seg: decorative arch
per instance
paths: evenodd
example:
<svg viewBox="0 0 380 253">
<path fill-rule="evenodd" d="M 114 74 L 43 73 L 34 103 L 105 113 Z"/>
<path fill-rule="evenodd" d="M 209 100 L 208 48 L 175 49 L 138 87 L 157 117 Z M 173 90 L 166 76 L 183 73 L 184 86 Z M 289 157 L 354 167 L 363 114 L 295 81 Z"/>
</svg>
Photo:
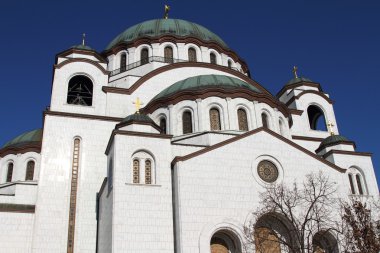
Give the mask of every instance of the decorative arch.
<svg viewBox="0 0 380 253">
<path fill-rule="evenodd" d="M 26 181 L 33 180 L 34 178 L 35 165 L 35 161 L 31 160 L 30 159 L 27 163 L 26 167 L 25 180 Z"/>
<path fill-rule="evenodd" d="M 93 84 L 92 80 L 88 77 L 84 75 L 80 74 L 82 75 L 76 75 L 72 77 L 69 81 L 68 85 L 67 100 L 66 100 L 68 104 L 80 105 L 85 106 L 92 106 L 93 100 Z"/>
<path fill-rule="evenodd" d="M 326 231 L 321 231 L 319 232 L 313 236 L 313 252 L 316 253 L 337 253 L 339 252 L 338 248 L 338 244 L 337 240 L 330 232 Z"/>
<path fill-rule="evenodd" d="M 221 229 L 214 233 L 211 238 L 210 243 L 210 252 L 213 253 L 240 253 L 241 251 L 241 243 L 237 235 L 230 230 L 225 229 Z"/>
<path fill-rule="evenodd" d="M 151 152 L 144 150 L 137 150 L 132 156 L 132 183 L 135 184 L 154 184 L 156 183 L 155 172 L 155 161 L 154 157 L 151 153 Z"/>
<path fill-rule="evenodd" d="M 350 188 L 350 190 L 351 194 L 356 195 L 366 195 L 368 194 L 368 190 L 366 182 L 363 171 L 359 168 L 355 166 L 353 166 L 349 168 L 348 173 L 348 177 Z"/>
<path fill-rule="evenodd" d="M 318 106 L 314 104 L 312 104 L 307 108 L 307 112 L 309 121 L 310 129 L 315 130 L 323 131 L 327 131 L 326 126 L 326 120 L 324 111 Z"/>
</svg>

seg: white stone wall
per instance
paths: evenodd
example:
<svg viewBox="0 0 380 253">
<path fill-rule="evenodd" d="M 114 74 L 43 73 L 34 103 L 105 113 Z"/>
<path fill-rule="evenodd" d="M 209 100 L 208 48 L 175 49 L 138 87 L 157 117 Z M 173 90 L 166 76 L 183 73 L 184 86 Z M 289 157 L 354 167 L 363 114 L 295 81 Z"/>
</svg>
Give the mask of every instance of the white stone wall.
<svg viewBox="0 0 380 253">
<path fill-rule="evenodd" d="M 221 227 L 230 229 L 239 237 L 242 233 L 242 227 L 251 212 L 257 208 L 264 182 L 258 177 L 256 168 L 258 163 L 263 159 L 267 159 L 276 164 L 279 170 L 279 182 L 290 183 L 296 181 L 301 182 L 307 174 L 322 171 L 328 175 L 333 182 L 339 184 L 338 191 L 339 196 L 347 196 L 348 184 L 345 173 L 341 173 L 321 162 L 265 132 L 261 132 L 183 162 L 177 163 L 175 167 L 176 219 L 177 243 L 177 252 L 185 253 L 190 252 L 209 252 L 210 237 Z"/>
<path fill-rule="evenodd" d="M 97 240 L 98 246 L 98 253 L 108 253 L 112 252 L 112 234 L 113 226 L 112 228 L 113 208 L 113 192 L 108 192 L 108 185 L 106 185 L 101 195 L 99 200 L 98 221 L 98 242 Z"/>
<path fill-rule="evenodd" d="M 33 226 L 34 218 L 34 213 L 8 213 L 2 212 L 0 215 L 0 251 L 6 253 L 30 253 L 31 251 Z"/>
</svg>

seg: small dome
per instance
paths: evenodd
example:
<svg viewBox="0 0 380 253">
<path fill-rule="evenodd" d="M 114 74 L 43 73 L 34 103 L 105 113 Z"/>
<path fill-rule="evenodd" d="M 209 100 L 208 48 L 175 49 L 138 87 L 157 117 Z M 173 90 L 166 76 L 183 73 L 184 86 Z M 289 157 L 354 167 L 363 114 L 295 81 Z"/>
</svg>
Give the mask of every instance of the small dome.
<svg viewBox="0 0 380 253">
<path fill-rule="evenodd" d="M 116 37 L 117 38 L 113 39 L 106 49 L 107 50 L 111 48 L 117 44 L 121 42 L 130 42 L 140 38 L 147 37 L 158 37 L 162 35 L 172 35 L 182 37 L 192 36 L 204 41 L 210 42 L 212 41 L 217 43 L 223 47 L 228 48 L 227 44 L 218 36 L 204 27 L 200 25 L 187 21 L 179 19 L 154 19 L 137 24 L 127 29 Z"/>
<path fill-rule="evenodd" d="M 123 119 L 121 123 L 125 123 L 134 121 L 135 122 L 139 122 L 154 123 L 154 121 L 148 116 L 144 114 L 139 113 L 135 113 L 135 114 L 130 115 Z"/>
<path fill-rule="evenodd" d="M 18 147 L 23 145 L 42 141 L 42 129 L 37 129 L 32 131 L 26 132 L 20 135 L 8 142 L 3 146 L 3 148 L 10 147 Z"/>
<path fill-rule="evenodd" d="M 96 51 L 90 47 L 86 45 L 81 44 L 79 45 L 75 45 L 70 48 L 73 49 L 86 50 L 89 51 Z"/>
<path fill-rule="evenodd" d="M 242 88 L 247 89 L 254 92 L 261 93 L 257 88 L 248 83 L 237 78 L 223 75 L 201 75 L 199 76 L 191 77 L 177 82 L 162 91 L 156 96 L 151 100 L 156 100 L 184 90 L 197 90 L 209 88 L 226 88 L 224 89 Z"/>
<path fill-rule="evenodd" d="M 307 78 L 303 77 L 296 77 L 298 78 L 294 78 L 290 80 L 287 84 L 287 85 L 294 84 L 300 82 L 313 82 L 313 81 Z"/>
<path fill-rule="evenodd" d="M 336 144 L 339 144 L 341 142 L 350 142 L 347 138 L 341 135 L 332 135 L 324 139 L 321 143 L 319 147 L 319 149 L 324 147 L 329 146 Z"/>
</svg>

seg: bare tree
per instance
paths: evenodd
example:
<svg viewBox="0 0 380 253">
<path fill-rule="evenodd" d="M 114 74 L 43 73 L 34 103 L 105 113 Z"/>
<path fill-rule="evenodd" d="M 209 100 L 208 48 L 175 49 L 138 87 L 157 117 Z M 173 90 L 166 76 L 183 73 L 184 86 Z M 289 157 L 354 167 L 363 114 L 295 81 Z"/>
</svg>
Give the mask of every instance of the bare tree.
<svg viewBox="0 0 380 253">
<path fill-rule="evenodd" d="M 295 183 L 291 185 L 279 184 L 267 186 L 264 192 L 261 193 L 261 198 L 259 208 L 252 213 L 252 217 L 247 222 L 244 229 L 247 242 L 247 248 L 255 249 L 256 252 L 265 253 L 289 252 L 293 253 L 330 252 L 337 252 L 338 245 L 335 239 L 337 231 L 334 210 L 339 210 L 339 203 L 335 197 L 336 187 L 335 183 L 331 182 L 327 176 L 322 173 L 307 175 L 305 181 L 299 185 Z"/>
<path fill-rule="evenodd" d="M 342 209 L 343 213 L 342 216 L 344 227 L 342 232 L 344 240 L 344 253 L 376 253 L 380 252 L 380 224 L 377 216 L 375 219 L 374 211 L 378 216 L 378 202 L 367 201 L 363 201 L 359 199 L 353 199 L 349 202 L 342 202 Z M 372 206 L 373 210 L 369 207 Z"/>
</svg>

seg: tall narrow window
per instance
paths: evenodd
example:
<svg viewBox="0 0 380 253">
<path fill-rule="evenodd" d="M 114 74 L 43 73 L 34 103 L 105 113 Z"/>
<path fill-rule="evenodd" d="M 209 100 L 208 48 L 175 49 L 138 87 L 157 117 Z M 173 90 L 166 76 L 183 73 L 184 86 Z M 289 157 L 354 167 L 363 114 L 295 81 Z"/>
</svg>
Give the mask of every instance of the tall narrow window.
<svg viewBox="0 0 380 253">
<path fill-rule="evenodd" d="M 326 120 L 323 112 L 322 109 L 315 105 L 310 105 L 307 110 L 309 121 L 310 127 L 312 130 L 327 131 L 326 124 Z"/>
<path fill-rule="evenodd" d="M 262 124 L 264 128 L 268 128 L 268 124 L 269 126 L 268 121 L 268 116 L 264 113 L 262 113 L 261 116 L 262 120 Z"/>
<path fill-rule="evenodd" d="M 182 116 L 183 130 L 183 134 L 191 133 L 193 132 L 192 125 L 192 117 L 191 112 L 187 111 L 185 111 Z"/>
<path fill-rule="evenodd" d="M 356 178 L 358 189 L 358 191 L 360 195 L 363 195 L 363 191 L 360 175 L 358 174 L 357 173 Z"/>
<path fill-rule="evenodd" d="M 80 150 L 80 139 L 75 139 L 74 142 L 74 146 L 72 163 L 71 186 L 70 196 L 69 219 L 68 230 L 67 249 L 67 253 L 73 253 L 74 251 L 74 240 L 75 230 L 76 212 L 77 194 L 78 178 L 79 174 Z"/>
<path fill-rule="evenodd" d="M 351 191 L 352 194 L 355 194 L 355 190 L 353 181 L 352 174 L 348 174 L 349 180 Z"/>
<path fill-rule="evenodd" d="M 220 114 L 218 109 L 214 108 L 211 108 L 209 112 L 210 116 L 210 129 L 213 130 L 221 130 L 220 118 Z"/>
<path fill-rule="evenodd" d="M 123 53 L 120 58 L 120 72 L 125 72 L 126 70 L 126 55 L 127 54 Z"/>
<path fill-rule="evenodd" d="M 232 64 L 231 60 L 228 60 L 228 68 L 232 68 Z"/>
<path fill-rule="evenodd" d="M 164 61 L 167 63 L 173 63 L 173 51 L 172 47 L 168 46 L 164 48 Z"/>
<path fill-rule="evenodd" d="M 197 62 L 196 50 L 193 48 L 189 48 L 188 51 L 188 58 L 190 62 Z"/>
<path fill-rule="evenodd" d="M 141 54 L 140 57 L 141 61 L 141 65 L 143 65 L 149 63 L 149 52 L 147 48 L 145 48 L 141 50 Z"/>
<path fill-rule="evenodd" d="M 282 120 L 279 120 L 279 126 L 280 134 L 283 135 L 284 135 L 284 131 L 285 133 L 284 128 L 284 124 Z"/>
<path fill-rule="evenodd" d="M 34 176 L 35 162 L 33 161 L 29 161 L 27 164 L 26 171 L 26 175 L 25 179 L 26 181 L 29 180 L 33 180 Z"/>
<path fill-rule="evenodd" d="M 152 182 L 152 177 L 151 172 L 152 170 L 151 165 L 151 161 L 149 160 L 145 160 L 145 184 L 151 184 Z"/>
<path fill-rule="evenodd" d="M 238 115 L 238 120 L 239 130 L 244 131 L 248 131 L 248 123 L 246 111 L 243 109 L 238 109 L 237 113 Z"/>
<path fill-rule="evenodd" d="M 133 160 L 133 183 L 138 183 L 136 184 L 140 183 L 140 163 L 138 159 L 134 159 L 136 160 Z"/>
<path fill-rule="evenodd" d="M 210 53 L 210 63 L 213 64 L 217 64 L 217 62 L 216 55 L 214 53 Z"/>
<path fill-rule="evenodd" d="M 160 124 L 161 132 L 162 134 L 166 134 L 167 133 L 166 130 L 166 120 L 163 116 L 160 120 Z"/>
<path fill-rule="evenodd" d="M 86 106 L 92 106 L 93 90 L 93 84 L 91 80 L 87 77 L 82 75 L 77 75 L 70 79 L 68 86 L 67 102 L 68 104 L 72 104 Z"/>
<path fill-rule="evenodd" d="M 12 181 L 13 171 L 14 164 L 13 163 L 9 163 L 8 165 L 7 174 L 6 182 L 10 182 Z"/>
</svg>

